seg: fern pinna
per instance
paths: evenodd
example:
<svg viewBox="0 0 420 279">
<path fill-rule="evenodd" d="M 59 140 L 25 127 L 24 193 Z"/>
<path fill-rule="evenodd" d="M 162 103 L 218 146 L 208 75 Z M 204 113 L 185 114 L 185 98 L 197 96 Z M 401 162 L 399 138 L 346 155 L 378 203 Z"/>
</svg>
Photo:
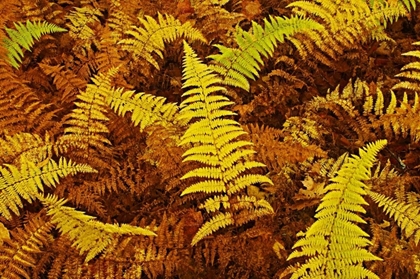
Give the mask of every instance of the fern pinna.
<svg viewBox="0 0 420 279">
<path fill-rule="evenodd" d="M 310 226 L 306 232 L 302 233 L 304 237 L 295 243 L 294 248 L 301 248 L 290 253 L 288 260 L 303 256 L 311 257 L 293 273 L 291 279 L 327 278 L 380 278 L 376 275 L 362 266 L 363 261 L 382 260 L 365 249 L 371 242 L 366 238 L 370 236 L 354 223 L 367 223 L 356 213 L 365 213 L 363 206 L 368 204 L 361 196 L 367 194 L 367 186 L 361 181 L 368 179 L 370 170 L 378 153 L 387 144 L 386 140 L 379 140 L 359 150 L 360 157 L 355 155 L 347 159 L 335 176 L 331 179 L 332 183 L 325 188 L 327 192 L 318 208 L 315 216 L 318 220 Z"/>
<path fill-rule="evenodd" d="M 181 139 L 180 145 L 186 145 L 190 147 L 183 155 L 185 161 L 194 161 L 204 164 L 205 166 L 194 169 L 185 174 L 181 179 L 196 178 L 201 180 L 188 187 L 182 192 L 181 196 L 194 193 L 201 192 L 213 195 L 199 206 L 209 213 L 216 212 L 214 216 L 202 226 L 192 240 L 192 246 L 203 238 L 228 225 L 241 225 L 260 216 L 271 214 L 273 210 L 269 203 L 262 199 L 258 200 L 253 196 L 241 195 L 240 192 L 254 183 L 272 183 L 268 177 L 257 174 L 246 174 L 247 170 L 264 166 L 264 164 L 250 160 L 249 156 L 256 152 L 245 147 L 253 144 L 237 138 L 246 133 L 235 120 L 224 118 L 236 114 L 220 108 L 233 104 L 227 97 L 216 94 L 218 92 L 225 92 L 225 88 L 215 84 L 222 82 L 208 66 L 202 63 L 189 45 L 184 42 L 184 48 L 185 54 L 183 76 L 184 81 L 183 88 L 190 88 L 182 95 L 187 98 L 181 103 L 180 118 L 199 119 L 191 124 Z"/>
</svg>

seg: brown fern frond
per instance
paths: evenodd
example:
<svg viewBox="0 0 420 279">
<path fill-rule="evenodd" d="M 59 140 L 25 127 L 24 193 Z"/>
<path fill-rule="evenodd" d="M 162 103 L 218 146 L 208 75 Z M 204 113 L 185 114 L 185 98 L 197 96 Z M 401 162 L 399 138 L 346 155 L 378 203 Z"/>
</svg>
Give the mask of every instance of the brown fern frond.
<svg viewBox="0 0 420 279">
<path fill-rule="evenodd" d="M 197 26 L 203 31 L 205 36 L 209 41 L 217 39 L 229 45 L 229 37 L 235 30 L 234 26 L 235 26 L 246 17 L 240 12 L 229 11 L 225 9 L 225 4 L 230 1 L 220 1 L 206 0 L 204 1 L 191 1 L 192 5 L 192 9 L 194 10 L 197 20 Z"/>
<path fill-rule="evenodd" d="M 39 215 L 31 218 L 28 224 L 26 224 L 24 228 L 17 228 L 11 231 L 11 239 L 3 239 L 3 244 L 0 248 L 0 258 L 2 259 L 0 262 L 0 275 L 4 278 L 31 278 L 30 273 L 31 268 L 35 267 L 38 259 L 42 253 L 43 248 L 47 246 L 52 242 L 52 238 L 49 233 L 53 227 L 52 223 L 44 221 L 45 217 Z"/>
<path fill-rule="evenodd" d="M 79 90 L 82 91 L 86 89 L 86 81 L 82 79 L 71 71 L 64 68 L 66 67 L 57 65 L 53 66 L 47 64 L 41 63 L 39 65 L 42 70 L 48 75 L 52 77 L 55 85 L 58 90 L 58 92 L 61 96 L 61 101 L 65 103 L 70 103 L 75 100 Z"/>
</svg>

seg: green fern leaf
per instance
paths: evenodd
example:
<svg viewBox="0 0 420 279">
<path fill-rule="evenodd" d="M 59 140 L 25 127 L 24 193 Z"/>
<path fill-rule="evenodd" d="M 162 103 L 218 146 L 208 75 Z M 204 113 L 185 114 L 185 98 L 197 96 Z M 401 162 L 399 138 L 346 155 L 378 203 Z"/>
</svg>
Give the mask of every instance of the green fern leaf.
<svg viewBox="0 0 420 279">
<path fill-rule="evenodd" d="M 8 63 L 17 69 L 22 61 L 23 53 L 21 47 L 27 50 L 30 50 L 34 43 L 34 39 L 38 40 L 42 35 L 47 34 L 58 32 L 64 32 L 68 30 L 62 28 L 50 23 L 44 22 L 32 22 L 28 20 L 25 25 L 22 23 L 14 23 L 16 30 L 12 29 L 6 28 L 5 29 L 9 37 L 3 40 L 3 45 L 7 50 Z"/>
</svg>

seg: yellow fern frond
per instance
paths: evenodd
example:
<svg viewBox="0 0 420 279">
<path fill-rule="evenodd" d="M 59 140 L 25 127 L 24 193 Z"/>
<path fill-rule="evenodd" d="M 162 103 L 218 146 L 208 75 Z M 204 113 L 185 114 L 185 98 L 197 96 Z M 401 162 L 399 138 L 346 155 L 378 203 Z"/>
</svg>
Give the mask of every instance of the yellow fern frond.
<svg viewBox="0 0 420 279">
<path fill-rule="evenodd" d="M 118 69 L 116 68 L 112 68 L 105 74 L 99 74 L 91 79 L 94 84 L 88 84 L 86 91 L 80 92 L 77 97 L 80 100 L 74 104 L 78 107 L 69 114 L 69 119 L 64 123 L 69 126 L 64 129 L 64 134 L 59 141 L 70 145 L 77 146 L 83 149 L 87 149 L 90 147 L 96 147 L 103 149 L 105 144 L 110 144 L 110 142 L 104 135 L 110 132 L 104 122 L 108 121 L 108 118 L 105 114 L 108 108 L 106 101 L 107 96 L 112 95 L 111 78 L 117 73 Z"/>
<path fill-rule="evenodd" d="M 400 202 L 384 195 L 371 191 L 367 192 L 371 198 L 377 203 L 379 207 L 383 207 L 385 213 L 391 217 L 396 221 L 398 225 L 405 234 L 406 237 L 408 238 L 414 235 L 414 242 L 418 245 L 420 238 L 420 214 L 419 216 L 420 207 L 417 202 L 415 203 L 410 203 Z"/>
<path fill-rule="evenodd" d="M 21 158 L 25 157 L 27 160 L 37 164 L 45 160 L 51 158 L 53 154 L 57 155 L 64 147 L 54 143 L 48 134 L 46 134 L 44 139 L 40 136 L 36 134 L 24 133 L 18 133 L 11 136 L 7 136 L 3 139 L 0 139 L 0 151 L 1 157 L 0 162 L 12 164 L 17 165 L 20 163 Z"/>
<path fill-rule="evenodd" d="M 81 254 L 87 252 L 85 262 L 89 261 L 108 247 L 115 237 L 122 235 L 137 235 L 156 236 L 154 232 L 147 229 L 126 224 L 119 225 L 115 224 L 105 224 L 95 220 L 95 217 L 87 215 L 80 211 L 78 211 L 71 207 L 63 206 L 67 201 L 63 199 L 59 200 L 56 196 L 49 195 L 46 197 L 40 198 L 45 207 L 47 207 L 47 215 L 51 216 L 51 222 L 59 229 L 61 233 L 68 235 L 71 240 L 74 241 L 72 245 L 78 248 Z"/>
<path fill-rule="evenodd" d="M 22 199 L 31 202 L 37 197 L 38 193 L 43 191 L 45 185 L 49 187 L 54 187 L 58 182 L 60 177 L 62 177 L 79 172 L 97 172 L 87 165 L 76 164 L 70 161 L 67 162 L 64 158 L 60 158 L 58 165 L 54 160 L 50 159 L 46 165 L 41 168 L 36 166 L 33 162 L 29 161 L 25 158 L 23 158 L 19 168 L 13 165 L 4 165 L 8 168 L 0 168 L 0 215 L 4 216 L 7 220 L 12 218 L 11 212 L 20 215 L 19 208 L 23 207 Z"/>
<path fill-rule="evenodd" d="M 334 67 L 334 62 L 346 55 L 349 50 L 358 48 L 363 43 L 369 39 L 378 40 L 392 40 L 386 34 L 385 29 L 387 22 L 393 22 L 399 17 L 405 15 L 406 10 L 402 4 L 398 3 L 391 3 L 384 1 L 374 1 L 374 4 L 370 6 L 368 2 L 361 0 L 357 0 L 342 2 L 330 0 L 316 2 L 310 1 L 295 1 L 287 6 L 293 9 L 294 14 L 306 17 L 313 16 L 322 24 L 323 28 L 303 30 L 302 34 L 297 34 L 291 41 L 296 47 L 305 60 L 310 57 L 330 67 Z"/>
<path fill-rule="evenodd" d="M 397 74 L 396 77 L 407 79 L 399 82 L 392 87 L 393 90 L 398 89 L 405 89 L 415 91 L 420 91 L 420 80 L 419 76 L 420 72 L 420 64 L 419 60 L 414 62 L 411 62 L 401 68 L 401 73 Z M 401 54 L 407 56 L 416 57 L 414 58 L 420 59 L 420 51 L 416 50 L 417 51 L 411 51 Z M 419 47 L 420 42 L 416 42 L 412 44 Z"/>
<path fill-rule="evenodd" d="M 152 125 L 160 125 L 168 129 L 175 127 L 178 125 L 183 125 L 182 122 L 177 121 L 178 107 L 176 103 L 166 103 L 165 105 L 166 98 L 143 93 L 137 93 L 134 91 L 127 91 L 122 93 L 122 89 L 117 89 L 112 91 L 110 95 L 107 98 L 107 102 L 110 106 L 118 115 L 123 116 L 128 112 L 131 112 L 131 119 L 134 125 L 140 127 L 140 131 L 144 131 L 144 129 Z"/>
<path fill-rule="evenodd" d="M 237 138 L 246 133 L 236 121 L 224 118 L 235 114 L 230 111 L 221 108 L 233 104 L 227 97 L 215 94 L 219 91 L 224 92 L 225 88 L 217 85 L 221 80 L 208 66 L 202 63 L 189 45 L 184 42 L 185 59 L 184 59 L 183 88 L 190 88 L 182 95 L 187 98 L 181 103 L 180 119 L 198 119 L 187 130 L 181 138 L 179 145 L 193 145 L 183 155 L 185 161 L 194 161 L 206 165 L 194 169 L 186 173 L 181 179 L 194 178 L 202 178 L 201 180 L 188 187 L 182 192 L 181 196 L 198 192 L 223 194 L 208 199 L 199 207 L 209 212 L 220 211 L 221 209 L 229 211 L 232 207 L 227 203 L 236 204 L 236 208 L 232 208 L 232 212 L 220 212 L 212 219 L 203 225 L 192 241 L 193 246 L 202 238 L 229 224 L 239 225 L 266 214 L 270 214 L 274 211 L 267 202 L 250 197 L 247 203 L 244 199 L 238 201 L 231 196 L 238 194 L 253 183 L 263 183 L 274 184 L 267 176 L 256 174 L 247 174 L 246 172 L 251 169 L 265 165 L 249 159 L 255 151 L 244 148 L 252 143 Z M 249 213 L 247 219 L 241 218 L 245 211 Z M 252 209 L 237 204 L 249 204 Z"/>
<path fill-rule="evenodd" d="M 210 220 L 203 224 L 197 233 L 194 237 L 191 244 L 194 246 L 199 241 L 205 237 L 210 235 L 214 232 L 218 230 L 227 226 L 232 225 L 236 222 L 235 221 L 231 213 L 227 212 L 228 213 L 219 213 Z"/>
<path fill-rule="evenodd" d="M 71 22 L 66 26 L 68 27 L 70 36 L 75 39 L 83 41 L 87 41 L 91 40 L 94 35 L 94 31 L 90 25 L 95 22 L 99 23 L 99 18 L 97 17 L 103 16 L 99 9 L 86 6 L 86 7 L 77 8 L 65 17 Z"/>
<path fill-rule="evenodd" d="M 335 176 L 331 179 L 332 183 L 325 188 L 327 192 L 318 208 L 315 216 L 318 220 L 308 228 L 301 239 L 296 242 L 293 248 L 300 248 L 289 255 L 288 259 L 304 256 L 311 257 L 294 272 L 291 278 L 326 278 L 380 278 L 360 265 L 363 261 L 382 260 L 369 252 L 364 247 L 370 245 L 367 234 L 354 223 L 367 223 L 356 213 L 365 213 L 363 206 L 368 203 L 362 198 L 367 192 L 367 186 L 361 181 L 368 179 L 370 170 L 377 154 L 386 144 L 386 140 L 380 140 L 372 144 L 368 144 L 366 148 L 359 150 L 360 157 L 355 155 L 347 159 Z"/>
<path fill-rule="evenodd" d="M 184 37 L 190 41 L 196 41 L 207 42 L 206 40 L 200 31 L 191 26 L 189 22 L 183 24 L 172 16 L 168 15 L 163 16 L 162 14 L 158 13 L 158 21 L 149 16 L 145 16 L 145 19 L 139 18 L 144 27 L 131 26 L 131 30 L 126 31 L 125 34 L 132 36 L 132 38 L 124 39 L 118 43 L 122 45 L 122 49 L 132 52 L 135 59 L 141 58 L 152 64 L 155 68 L 159 69 L 159 64 L 153 56 L 153 52 L 163 59 L 163 51 L 165 46 L 165 42 L 171 42 L 180 37 Z"/>
<path fill-rule="evenodd" d="M 239 87 L 248 91 L 250 86 L 247 78 L 254 79 L 259 76 L 260 64 L 263 64 L 262 57 L 271 57 L 273 54 L 278 42 L 284 42 L 285 38 L 303 30 L 310 29 L 316 29 L 322 27 L 317 23 L 308 19 L 304 19 L 296 17 L 289 18 L 275 17 L 271 17 L 264 20 L 264 28 L 255 22 L 252 22 L 252 31 L 247 32 L 237 26 L 235 37 L 239 48 L 230 48 L 217 44 L 215 45 L 221 53 L 208 56 L 217 63 L 211 66 L 211 69 L 220 74 L 223 78 L 223 83 L 229 85 Z"/>
</svg>

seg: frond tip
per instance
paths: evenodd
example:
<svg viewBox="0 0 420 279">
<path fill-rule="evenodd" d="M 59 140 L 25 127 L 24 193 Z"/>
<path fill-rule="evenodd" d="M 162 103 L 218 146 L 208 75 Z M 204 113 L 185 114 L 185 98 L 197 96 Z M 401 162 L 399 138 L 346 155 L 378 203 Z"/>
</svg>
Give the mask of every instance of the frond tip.
<svg viewBox="0 0 420 279">
<path fill-rule="evenodd" d="M 355 155 L 347 159 L 335 176 L 331 179 L 332 183 L 325 188 L 327 192 L 318 208 L 315 216 L 318 220 L 303 233 L 304 237 L 296 242 L 293 248 L 298 248 L 302 250 L 292 252 L 288 259 L 304 256 L 311 257 L 294 272 L 291 278 L 350 278 L 380 278 L 360 265 L 363 261 L 382 260 L 365 249 L 371 242 L 367 239 L 368 235 L 355 223 L 366 223 L 357 213 L 365 213 L 363 206 L 368 203 L 361 196 L 367 193 L 367 186 L 361 181 L 369 178 L 369 173 L 377 154 L 386 144 L 386 140 L 380 140 L 374 143 L 368 144 L 367 147 L 359 150 L 360 157 Z"/>
</svg>

